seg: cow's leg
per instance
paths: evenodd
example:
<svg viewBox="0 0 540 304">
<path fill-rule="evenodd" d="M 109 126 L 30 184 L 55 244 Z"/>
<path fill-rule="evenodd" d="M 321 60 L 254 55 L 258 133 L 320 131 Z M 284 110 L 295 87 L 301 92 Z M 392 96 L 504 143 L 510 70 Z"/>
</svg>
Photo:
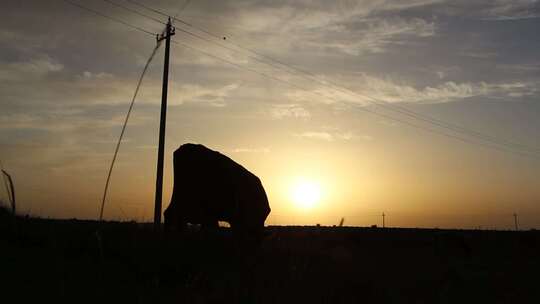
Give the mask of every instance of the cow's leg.
<svg viewBox="0 0 540 304">
<path fill-rule="evenodd" d="M 236 241 L 237 245 L 245 249 L 250 248 L 254 248 L 258 247 L 261 243 L 264 237 L 264 225 L 260 223 L 256 223 L 241 221 L 231 222 L 231 226 L 233 233 L 233 235 Z"/>
<path fill-rule="evenodd" d="M 185 230 L 186 226 L 186 222 L 184 218 L 175 210 L 171 212 L 165 212 L 164 232 L 169 233 L 175 231 L 182 232 Z"/>
<path fill-rule="evenodd" d="M 206 218 L 201 225 L 201 229 L 205 231 L 214 231 L 218 230 L 219 225 L 217 220 L 212 218 Z"/>
</svg>

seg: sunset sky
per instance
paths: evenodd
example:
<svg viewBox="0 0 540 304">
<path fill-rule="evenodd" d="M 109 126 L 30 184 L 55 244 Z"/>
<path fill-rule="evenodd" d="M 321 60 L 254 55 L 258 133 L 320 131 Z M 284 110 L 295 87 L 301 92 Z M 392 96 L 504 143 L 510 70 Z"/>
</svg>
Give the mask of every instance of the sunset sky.
<svg viewBox="0 0 540 304">
<path fill-rule="evenodd" d="M 144 4 L 176 16 L 195 27 L 175 21 L 177 30 L 171 49 L 170 86 L 165 155 L 164 207 L 168 206 L 173 183 L 172 152 L 185 142 L 201 143 L 230 157 L 261 178 L 273 209 L 266 224 L 311 224 L 335 225 L 344 217 L 346 225 L 381 225 L 381 214 L 385 211 L 387 225 L 405 227 L 513 228 L 513 212 L 519 213 L 520 228 L 540 228 L 540 2 L 532 0 L 489 0 L 239 1 L 183 0 L 139 1 Z M 20 212 L 44 217 L 97 219 L 108 168 L 139 75 L 156 42 L 153 36 L 59 0 L 35 1 L 6 1 L 0 11 L 0 156 L 4 169 L 13 175 Z M 150 66 L 134 108 L 113 174 L 104 218 L 149 221 L 153 212 L 163 55 L 162 47 Z M 164 25 L 102 0 L 71 1 L 153 33 L 160 33 Z M 124 0 L 111 1 L 164 22 L 165 17 Z M 427 117 L 459 126 L 468 131 L 459 133 L 418 118 Z M 394 109 L 405 109 L 416 116 L 406 115 Z M 493 140 L 480 139 L 475 131 Z M 2 186 L 0 198 L 7 198 Z"/>
</svg>

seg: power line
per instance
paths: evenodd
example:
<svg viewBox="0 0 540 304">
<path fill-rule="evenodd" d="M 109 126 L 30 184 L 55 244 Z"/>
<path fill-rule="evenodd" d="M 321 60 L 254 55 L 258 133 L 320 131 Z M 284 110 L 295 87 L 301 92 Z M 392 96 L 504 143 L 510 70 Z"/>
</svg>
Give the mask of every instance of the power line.
<svg viewBox="0 0 540 304">
<path fill-rule="evenodd" d="M 105 204 L 110 180 L 112 172 L 119 150 L 130 116 L 143 79 L 149 66 L 157 51 L 161 44 L 159 41 L 154 48 L 149 58 L 146 63 L 140 76 L 138 80 L 136 88 L 129 107 L 126 115 L 116 147 L 114 153 L 108 173 L 100 210 L 100 215 L 99 220 L 102 221 L 103 217 L 104 208 Z"/>
<path fill-rule="evenodd" d="M 181 12 L 183 12 L 191 2 L 191 0 L 186 0 L 184 3 L 177 12 L 175 16 L 174 15 L 173 19 L 179 16 Z"/>
<path fill-rule="evenodd" d="M 114 166 L 125 131 L 137 96 L 143 79 L 145 75 L 150 63 L 155 55 L 161 43 L 158 41 L 145 65 L 137 83 L 136 88 L 126 115 L 118 141 L 116 145 L 112 160 L 108 172 L 103 195 L 100 209 L 99 220 L 101 222 L 103 218 L 104 209 L 111 177 Z M 142 28 L 131 24 L 124 21 L 120 19 L 109 16 L 98 11 L 68 0 L 61 0 L 67 3 L 100 16 L 132 28 L 148 34 L 154 37 L 154 33 L 153 33 Z M 112 2 L 106 1 L 112 3 Z"/>
<path fill-rule="evenodd" d="M 138 1 L 126 0 L 126 1 L 134 4 L 141 7 L 153 12 L 164 16 L 169 17 L 168 15 L 158 10 L 154 9 L 139 2 Z"/>
<path fill-rule="evenodd" d="M 124 123 L 120 137 L 116 147 L 114 155 L 108 175 L 100 212 L 100 220 L 102 219 L 107 190 L 112 170 L 126 126 L 138 92 L 139 87 L 150 62 L 155 54 L 159 46 L 159 43 L 153 51 L 141 75 Z M 265 74 L 253 69 L 249 69 L 245 67 L 235 63 L 213 54 L 206 52 L 183 43 L 181 43 L 174 41 L 174 43 L 179 44 L 191 49 L 205 54 L 212 57 L 226 62 L 239 68 L 253 72 L 265 77 L 285 83 L 306 90 L 304 88 L 285 80 Z M 450 136 L 456 139 L 465 140 L 473 144 L 479 144 L 500 150 L 498 147 L 495 147 L 481 143 L 475 143 L 465 139 L 455 136 L 446 134 L 435 130 L 422 127 L 413 124 L 407 121 L 403 121 L 362 107 L 359 107 L 360 110 L 388 118 L 393 120 L 402 122 L 414 127 L 447 136 Z M 104 17 L 149 34 L 153 36 L 152 33 L 141 28 L 127 23 L 115 18 L 112 18 L 100 12 L 90 9 L 67 0 L 63 0 L 63 1 L 89 11 L 97 15 Z M 316 93 L 322 97 L 336 101 L 339 101 L 334 98 L 326 96 L 317 92 L 309 92 Z M 515 224 L 517 229 L 517 214 L 514 213 Z M 383 212 L 383 227 L 385 227 L 384 219 L 385 215 Z M 13 198 L 13 209 L 15 209 L 14 202 Z M 513 151 L 504 151 L 508 153 Z"/>
<path fill-rule="evenodd" d="M 501 147 L 482 142 L 476 142 L 470 139 L 439 131 L 409 122 L 405 120 L 371 110 L 364 107 L 358 106 L 357 109 L 375 115 L 402 123 L 418 129 L 445 136 L 462 141 L 463 142 L 471 144 L 475 144 L 505 152 L 516 153 L 525 156 L 527 156 L 538 159 L 539 156 L 530 152 L 514 151 L 506 147 Z M 207 52 L 187 44 L 172 40 L 173 43 L 178 44 L 216 59 L 223 61 L 240 69 L 243 69 L 273 80 L 281 82 L 288 85 L 308 92 L 339 103 L 341 101 L 333 97 L 330 97 L 318 92 L 309 90 L 309 89 L 283 79 L 243 66 L 221 57 Z"/>
<path fill-rule="evenodd" d="M 68 0 L 60 0 L 71 5 L 75 6 L 79 8 L 93 13 L 94 14 L 102 17 L 116 22 L 124 25 L 134 29 L 152 36 L 155 36 L 156 34 L 149 31 L 140 27 L 133 25 L 125 21 L 105 14 L 76 2 Z"/>
<path fill-rule="evenodd" d="M 366 98 L 376 105 L 403 115 L 406 115 L 418 120 L 447 129 L 453 132 L 459 133 L 498 145 L 507 147 L 511 149 L 523 149 L 530 153 L 540 152 L 539 148 L 531 148 L 525 145 L 519 143 L 515 143 L 507 140 L 502 140 L 495 137 L 462 127 L 433 117 L 428 115 L 418 113 L 397 105 L 391 104 L 385 101 L 363 94 L 357 93 L 346 88 L 344 88 L 333 82 L 328 80 L 322 81 L 315 75 L 309 72 L 293 67 L 282 62 L 248 49 L 229 42 L 230 43 L 255 54 L 277 63 L 285 67 L 309 76 L 309 77 L 299 76 L 305 79 L 316 82 L 324 86 L 348 95 Z M 238 51 L 220 43 L 213 42 L 189 31 L 179 28 L 179 30 L 195 37 L 217 45 L 231 51 Z M 248 57 L 283 71 L 283 68 L 267 62 L 263 62 L 258 58 L 248 55 Z M 219 39 L 218 35 L 211 35 L 215 37 Z M 289 70 L 285 72 L 291 73 Z M 327 82 L 331 85 L 330 87 Z"/>
<path fill-rule="evenodd" d="M 463 133 L 470 132 L 469 136 L 476 137 L 483 140 L 493 142 L 500 145 L 500 140 L 504 144 L 521 147 L 531 151 L 539 152 L 540 149 L 536 148 L 530 148 L 525 145 L 505 140 L 501 140 L 495 137 L 462 127 L 458 125 L 441 120 L 425 114 L 421 114 L 399 106 L 400 105 L 394 105 L 382 100 L 363 94 L 355 92 L 341 86 L 330 80 L 322 80 L 316 75 L 311 72 L 301 69 L 268 56 L 234 43 L 229 40 L 228 43 L 270 61 L 274 62 L 290 70 L 309 76 L 308 78 L 301 76 L 305 79 L 315 81 L 321 85 L 328 86 L 328 82 L 333 89 L 349 95 L 353 95 L 366 98 L 372 101 L 377 105 L 384 107 L 396 112 L 437 125 L 441 127 L 447 128 L 457 132 Z M 199 30 L 215 38 L 220 39 L 222 38 L 206 30 L 183 21 L 182 23 Z M 215 43 L 229 50 L 232 49 L 222 45 L 221 43 Z M 272 64 L 268 64 L 273 67 L 284 70 Z"/>
<path fill-rule="evenodd" d="M 253 50 L 234 43 L 229 40 L 228 43 L 250 53 L 280 65 L 279 66 L 266 62 L 260 60 L 259 58 L 247 55 L 248 57 L 281 70 L 285 70 L 281 67 L 287 68 L 286 72 L 291 73 L 292 69 L 299 76 L 305 79 L 316 82 L 326 87 L 331 87 L 327 84 L 330 84 L 332 89 L 346 94 L 350 96 L 357 96 L 368 99 L 376 105 L 384 108 L 425 122 L 439 127 L 444 128 L 456 133 L 460 133 L 466 136 L 473 137 L 497 145 L 506 147 L 510 149 L 521 149 L 533 154 L 540 152 L 540 148 L 530 147 L 526 145 L 503 139 L 466 128 L 456 124 L 432 117 L 432 116 L 418 113 L 401 106 L 395 104 L 391 104 L 386 101 L 352 91 L 343 87 L 336 83 L 329 80 L 322 80 L 311 72 L 296 67 Z M 182 32 L 195 37 L 217 45 L 221 47 L 234 52 L 238 52 L 238 50 L 208 39 L 184 29 L 177 28 Z M 221 40 L 222 37 L 203 28 L 194 25 L 179 18 L 172 18 L 183 24 L 196 29 L 210 36 Z M 169 16 L 164 12 L 153 8 L 133 0 L 125 0 L 138 6 L 163 16 Z M 307 77 L 298 74 L 298 73 L 309 76 Z"/>
<path fill-rule="evenodd" d="M 166 23 L 158 19 L 148 15 L 142 13 L 138 11 L 123 5 L 110 0 L 101 0 L 103 1 L 119 8 L 121 8 L 128 11 L 138 15 L 144 17 L 161 24 L 166 25 Z"/>
<path fill-rule="evenodd" d="M 245 67 L 226 59 L 191 46 L 187 44 L 172 40 L 171 42 L 185 47 L 196 51 L 206 55 L 225 62 L 238 68 L 246 70 L 274 80 L 282 82 L 286 84 L 291 85 L 303 90 L 307 90 L 307 89 L 273 76 Z M 154 36 L 156 35 L 152 33 L 137 26 L 132 25 L 124 21 L 104 14 L 100 12 L 81 5 L 77 3 L 73 2 L 69 0 L 61 0 L 67 3 L 74 5 L 82 9 L 87 10 L 95 14 L 112 20 L 130 27 L 137 29 Z M 195 34 L 194 34 L 195 37 L 201 37 Z M 105 0 L 103 1 L 114 3 L 109 1 Z M 322 97 L 327 97 L 321 94 L 320 94 Z"/>
<path fill-rule="evenodd" d="M 358 107 L 359 110 L 402 123 L 415 128 L 452 138 L 471 144 L 475 144 L 505 152 L 516 153 L 525 156 L 536 158 L 539 156 L 529 151 L 524 152 L 514 150 L 510 147 L 506 147 L 497 143 L 497 146 L 483 142 L 474 141 L 468 138 L 461 137 L 453 134 L 449 134 L 436 129 L 429 128 L 406 121 L 398 118 L 373 111 L 364 107 Z M 320 93 L 274 76 L 243 66 L 221 57 L 207 52 L 189 45 L 172 40 L 171 42 L 178 44 L 206 55 L 225 62 L 238 68 L 243 69 L 273 80 L 278 81 L 322 97 L 326 99 L 330 99 L 336 102 L 340 102 L 339 100 L 333 97 L 326 96 Z M 150 34 L 154 37 L 154 34 L 139 27 L 130 24 L 121 20 L 111 17 L 68 0 L 62 0 L 66 2 L 90 11 L 96 14 L 123 24 Z M 190 34 L 195 37 L 211 42 L 210 40 L 185 30 L 180 30 Z M 126 1 L 137 3 L 131 0 Z"/>
<path fill-rule="evenodd" d="M 198 30 L 218 39 L 224 38 L 220 36 L 200 27 L 198 27 L 184 20 L 177 17 L 172 17 L 173 21 L 177 21 L 185 25 L 198 29 Z M 126 0 L 126 1 L 145 9 L 148 10 L 165 17 L 169 17 L 169 14 L 165 13 L 165 12 L 151 7 L 134 0 Z M 238 47 L 254 53 L 254 52 L 248 49 L 230 42 L 230 44 L 234 45 Z"/>
<path fill-rule="evenodd" d="M 509 150 L 503 147 L 496 146 L 482 142 L 476 142 L 470 139 L 451 134 L 446 133 L 439 130 L 430 128 L 412 123 L 408 121 L 374 111 L 365 107 L 357 106 L 357 109 L 371 114 L 385 118 L 405 124 L 414 128 L 441 135 L 457 140 L 470 144 L 476 144 L 485 147 L 508 153 L 514 153 L 533 158 L 540 159 L 538 155 L 527 152 Z M 173 40 L 170 42 L 183 46 L 187 48 L 225 62 L 240 69 L 249 71 L 270 79 L 281 82 L 290 86 L 295 87 L 308 92 L 339 103 L 340 101 L 334 97 L 330 97 L 315 91 L 311 91 L 306 88 L 296 84 L 256 70 L 248 68 L 216 55 L 207 52 L 187 44 Z"/>
</svg>

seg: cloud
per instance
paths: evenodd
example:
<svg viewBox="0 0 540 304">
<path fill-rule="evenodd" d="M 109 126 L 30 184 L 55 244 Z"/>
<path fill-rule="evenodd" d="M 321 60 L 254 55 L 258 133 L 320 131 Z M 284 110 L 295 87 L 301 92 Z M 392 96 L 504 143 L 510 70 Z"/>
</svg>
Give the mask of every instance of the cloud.
<svg viewBox="0 0 540 304">
<path fill-rule="evenodd" d="M 334 140 L 334 136 L 331 134 L 327 132 L 316 132 L 312 131 L 310 132 L 306 132 L 298 134 L 295 135 L 302 138 L 316 139 L 319 140 L 332 141 Z"/>
<path fill-rule="evenodd" d="M 348 141 L 356 137 L 352 132 L 337 132 L 317 131 L 308 131 L 306 132 L 295 134 L 295 136 L 302 138 L 319 140 L 326 141 L 330 141 L 328 142 L 339 140 Z M 362 136 L 361 137 L 362 139 L 366 139 L 366 137 Z"/>
<path fill-rule="evenodd" d="M 435 35 L 436 27 L 434 22 L 429 22 L 423 19 L 417 18 L 408 19 L 398 18 L 386 18 L 384 19 L 376 18 L 364 20 L 355 21 L 350 24 L 346 24 L 338 28 L 337 33 L 331 33 L 324 37 L 317 37 L 316 41 L 310 43 L 315 46 L 335 49 L 351 55 L 360 55 L 364 53 L 381 53 L 387 51 L 388 47 L 393 44 L 407 44 L 412 37 L 426 38 Z"/>
<path fill-rule="evenodd" d="M 236 83 L 226 85 L 219 87 L 213 87 L 203 86 L 195 84 L 187 84 L 172 88 L 177 92 L 177 96 L 180 96 L 179 101 L 177 102 L 172 101 L 171 105 L 178 105 L 188 103 L 193 103 L 204 104 L 217 107 L 221 107 L 226 106 L 226 98 L 234 91 L 238 89 L 240 85 Z"/>
<path fill-rule="evenodd" d="M 235 148 L 229 151 L 232 153 L 270 153 L 270 148 L 266 148 Z"/>
<path fill-rule="evenodd" d="M 437 71 L 436 73 L 439 78 L 442 79 L 446 77 L 446 72 L 444 71 Z"/>
<path fill-rule="evenodd" d="M 433 66 L 428 68 L 424 70 L 434 72 L 440 80 L 450 77 L 448 76 L 453 76 L 458 74 L 461 70 L 462 69 L 456 66 Z"/>
<path fill-rule="evenodd" d="M 511 73 L 523 74 L 524 73 L 535 73 L 539 71 L 540 71 L 540 62 L 530 62 L 532 63 L 522 64 L 498 64 L 497 63 L 496 68 L 502 70 L 506 73 L 510 72 Z"/>
<path fill-rule="evenodd" d="M 422 88 L 418 88 L 406 83 L 402 83 L 396 82 L 390 78 L 380 78 L 362 74 L 354 81 L 361 84 L 357 88 L 346 93 L 346 91 L 337 91 L 330 87 L 319 87 L 315 88 L 310 91 L 300 90 L 292 91 L 287 94 L 288 98 L 297 102 L 302 102 L 317 101 L 323 103 L 338 103 L 342 102 L 366 105 L 383 102 L 394 103 L 402 102 L 413 103 L 441 103 L 455 101 L 477 96 L 499 97 L 503 96 L 516 97 L 526 95 L 531 95 L 537 91 L 537 83 L 523 82 L 518 81 L 506 83 L 469 82 L 459 83 L 452 81 L 447 81 L 434 86 L 427 86 Z"/>
<path fill-rule="evenodd" d="M 81 77 L 85 79 L 109 79 L 113 78 L 113 75 L 109 73 L 101 72 L 97 73 L 93 73 L 88 71 L 84 71 L 82 75 L 79 77 Z"/>
<path fill-rule="evenodd" d="M 413 0 L 411 1 L 386 1 L 382 7 L 381 6 L 380 10 L 408 10 L 408 9 L 420 7 L 425 6 L 429 6 L 440 3 L 442 3 L 446 0 Z"/>
<path fill-rule="evenodd" d="M 448 0 L 440 3 L 433 11 L 447 15 L 465 17 L 479 19 L 487 21 L 503 21 L 524 19 L 537 18 L 540 16 L 540 3 L 536 0 L 478 0 L 474 1 L 466 0 Z"/>
<path fill-rule="evenodd" d="M 302 107 L 296 104 L 278 104 L 274 105 L 270 111 L 270 115 L 275 119 L 291 118 L 295 118 L 308 119 L 311 115 L 309 111 Z"/>
<path fill-rule="evenodd" d="M 0 81 L 21 81 L 31 79 L 41 78 L 51 73 L 62 71 L 64 69 L 64 65 L 46 56 L 42 56 L 33 58 L 26 61 L 14 62 L 2 64 L 0 66 Z"/>
<path fill-rule="evenodd" d="M 325 87 L 315 87 L 311 90 L 294 90 L 286 92 L 287 98 L 293 101 L 298 103 L 302 103 L 317 102 L 327 104 L 332 104 L 341 102 L 360 103 L 367 103 L 367 99 L 361 96 L 359 97 L 347 92 L 346 90 L 336 90 L 331 87 Z"/>
<path fill-rule="evenodd" d="M 100 117 L 95 115 L 90 117 L 92 111 L 96 111 L 95 107 L 84 108 L 60 110 L 50 110 L 39 113 L 16 113 L 0 115 L 0 130 L 37 130 L 51 132 L 78 132 L 82 130 L 94 130 L 103 129 L 108 130 L 111 128 L 121 126 L 124 122 L 127 109 L 109 108 L 107 114 Z M 139 113 L 130 117 L 129 125 L 134 126 L 146 123 L 153 118 L 143 114 Z"/>
<path fill-rule="evenodd" d="M 394 127 L 398 125 L 399 124 L 395 121 L 391 120 L 379 120 L 378 123 L 379 123 L 386 126 L 390 127 Z"/>
<path fill-rule="evenodd" d="M 469 50 L 461 52 L 461 55 L 467 57 L 482 59 L 489 59 L 494 58 L 498 56 L 497 52 L 493 51 L 480 51 Z"/>
<path fill-rule="evenodd" d="M 107 72 L 93 72 L 87 71 L 75 72 L 72 67 L 67 67 L 62 63 L 44 54 L 36 54 L 35 56 L 22 61 L 7 63 L 0 63 L 0 89 L 4 97 L 4 102 L 13 107 L 20 109 L 27 107 L 25 113 L 62 107 L 71 108 L 83 105 L 87 106 L 93 104 L 110 104 L 128 103 L 133 94 L 134 84 L 137 78 L 124 77 L 116 77 Z"/>
<path fill-rule="evenodd" d="M 374 139 L 372 136 L 368 135 L 363 135 L 359 136 L 360 138 L 366 141 L 373 141 Z"/>
<path fill-rule="evenodd" d="M 222 22 L 244 30 L 245 37 L 248 41 L 257 39 L 256 48 L 266 49 L 270 48 L 274 53 L 286 54 L 291 51 L 306 53 L 335 51 L 354 56 L 367 53 L 382 53 L 388 51 L 391 45 L 415 43 L 416 39 L 424 39 L 435 35 L 437 27 L 431 16 L 409 16 L 405 14 L 399 15 L 400 11 L 436 4 L 442 1 L 423 1 L 340 1 L 280 2 L 276 3 L 268 2 L 258 3 L 254 5 L 239 6 L 229 15 L 223 12 Z M 279 44 L 278 50 L 274 47 Z"/>
<path fill-rule="evenodd" d="M 482 19 L 489 20 L 499 21 L 514 20 L 536 18 L 540 17 L 540 8 L 538 0 L 499 0 L 497 1 L 493 1 L 490 5 L 489 3 L 484 11 L 485 16 L 487 16 Z"/>
<path fill-rule="evenodd" d="M 396 12 L 440 3 L 444 0 L 405 0 L 395 1 L 387 0 L 333 1 L 317 0 L 315 1 L 305 1 L 275 2 L 271 1 L 265 2 L 259 2 L 255 4 L 231 8 L 234 12 L 233 16 L 240 27 L 249 29 L 257 32 L 266 31 L 270 29 L 284 31 L 317 29 L 319 30 L 346 21 L 364 18 L 382 11 L 391 11 Z M 222 12 L 219 16 L 227 16 L 226 12 Z"/>
<path fill-rule="evenodd" d="M 478 95 L 482 95 L 486 94 L 484 85 L 478 86 L 468 83 L 457 83 L 449 81 L 433 87 L 429 86 L 421 89 L 417 89 L 412 86 L 404 84 L 397 84 L 390 80 L 377 79 L 368 77 L 364 79 L 368 81 L 367 87 L 373 92 L 370 96 L 374 97 L 378 100 L 383 100 L 387 102 L 406 102 L 429 103 L 435 103 L 446 102 L 461 99 Z"/>
<path fill-rule="evenodd" d="M 336 134 L 333 136 L 343 140 L 351 140 L 354 136 L 352 132 L 344 132 L 346 133 Z"/>
</svg>

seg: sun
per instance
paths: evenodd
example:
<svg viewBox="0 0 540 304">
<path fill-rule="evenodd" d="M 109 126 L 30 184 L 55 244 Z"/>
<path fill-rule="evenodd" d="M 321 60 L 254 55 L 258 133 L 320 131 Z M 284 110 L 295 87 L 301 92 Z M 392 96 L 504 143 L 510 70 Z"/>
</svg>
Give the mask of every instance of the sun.
<svg viewBox="0 0 540 304">
<path fill-rule="evenodd" d="M 294 184 L 291 190 L 291 197 L 294 203 L 300 208 L 305 210 L 313 208 L 321 199 L 321 189 L 319 184 L 315 182 L 306 180 L 301 180 Z"/>
</svg>

